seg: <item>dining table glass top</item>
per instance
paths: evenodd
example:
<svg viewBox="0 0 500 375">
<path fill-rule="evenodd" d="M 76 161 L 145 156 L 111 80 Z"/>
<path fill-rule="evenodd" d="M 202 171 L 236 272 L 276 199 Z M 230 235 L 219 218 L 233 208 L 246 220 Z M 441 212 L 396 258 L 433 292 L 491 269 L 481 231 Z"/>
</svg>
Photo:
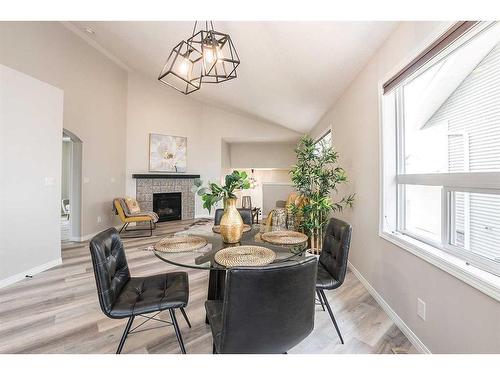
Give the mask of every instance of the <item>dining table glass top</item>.
<svg viewBox="0 0 500 375">
<path fill-rule="evenodd" d="M 192 235 L 206 239 L 207 245 L 199 249 L 185 252 L 163 252 L 152 249 L 155 255 L 160 259 L 171 264 L 183 267 L 198 269 L 225 269 L 226 267 L 217 263 L 214 258 L 216 253 L 221 250 L 230 247 L 251 245 L 264 247 L 270 249 L 275 252 L 277 258 L 271 263 L 277 263 L 297 259 L 302 256 L 307 247 L 307 241 L 301 244 L 289 245 L 277 245 L 266 242 L 261 237 L 262 234 L 268 231 L 284 230 L 283 229 L 265 225 L 254 224 L 250 231 L 243 233 L 240 243 L 228 244 L 223 242 L 220 234 L 214 232 L 201 234 L 197 233 Z"/>
</svg>

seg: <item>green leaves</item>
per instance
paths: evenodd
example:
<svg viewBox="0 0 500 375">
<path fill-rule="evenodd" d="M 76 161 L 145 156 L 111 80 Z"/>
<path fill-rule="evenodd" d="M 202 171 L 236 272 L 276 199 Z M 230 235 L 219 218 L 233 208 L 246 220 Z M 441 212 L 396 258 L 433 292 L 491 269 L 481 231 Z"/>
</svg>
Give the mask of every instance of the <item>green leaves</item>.
<svg viewBox="0 0 500 375">
<path fill-rule="evenodd" d="M 233 193 L 233 191 L 243 189 L 247 189 L 250 187 L 250 183 L 247 177 L 247 173 L 243 171 L 240 172 L 236 170 L 230 174 L 225 176 L 225 186 L 221 188 L 226 191 L 228 195 Z"/>
<path fill-rule="evenodd" d="M 250 182 L 247 173 L 243 171 L 235 171 L 230 174 L 225 176 L 224 182 L 224 186 L 221 186 L 215 183 L 208 183 L 207 187 L 203 187 L 203 181 L 200 179 L 195 179 L 194 184 L 190 191 L 201 196 L 203 203 L 203 207 L 207 209 L 210 213 L 212 207 L 225 198 L 237 198 L 233 191 L 250 188 Z"/>
<path fill-rule="evenodd" d="M 209 213 L 211 212 L 211 208 L 221 200 L 222 198 L 223 197 L 212 194 L 206 193 L 202 195 L 203 205 L 203 207 L 207 209 Z"/>
<path fill-rule="evenodd" d="M 197 192 L 198 195 L 201 196 L 205 195 L 207 193 L 207 189 L 202 187 L 203 188 L 200 188 Z"/>
<path fill-rule="evenodd" d="M 331 192 L 337 192 L 337 184 L 347 183 L 347 177 L 344 169 L 337 165 L 339 156 L 338 154 L 328 142 L 321 141 L 317 143 L 310 137 L 306 135 L 299 142 L 295 150 L 297 158 L 297 163 L 291 168 L 290 173 L 291 179 L 298 193 L 307 199 L 307 204 L 300 206 L 291 205 L 291 209 L 294 214 L 301 216 L 300 228 L 310 235 L 315 231 L 326 225 L 328 214 L 332 211 L 340 211 L 346 206 L 351 207 L 354 201 L 354 194 L 344 197 L 337 202 L 333 202 L 331 198 Z"/>
</svg>

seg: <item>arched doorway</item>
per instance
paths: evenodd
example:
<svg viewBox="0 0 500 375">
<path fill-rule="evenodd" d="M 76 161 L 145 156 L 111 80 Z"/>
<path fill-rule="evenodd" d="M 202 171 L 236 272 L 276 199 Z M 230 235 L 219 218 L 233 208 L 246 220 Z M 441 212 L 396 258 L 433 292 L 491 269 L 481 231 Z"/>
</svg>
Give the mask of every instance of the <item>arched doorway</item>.
<svg viewBox="0 0 500 375">
<path fill-rule="evenodd" d="M 82 140 L 70 131 L 63 129 L 62 146 L 62 165 L 61 188 L 61 242 L 74 241 L 80 241 L 81 237 L 81 219 L 82 177 Z"/>
</svg>

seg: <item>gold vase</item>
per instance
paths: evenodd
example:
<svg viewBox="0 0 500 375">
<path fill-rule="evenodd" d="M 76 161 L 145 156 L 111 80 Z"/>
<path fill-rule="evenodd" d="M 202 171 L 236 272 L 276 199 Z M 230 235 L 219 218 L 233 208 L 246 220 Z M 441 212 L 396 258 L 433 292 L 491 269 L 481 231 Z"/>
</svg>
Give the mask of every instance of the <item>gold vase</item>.
<svg viewBox="0 0 500 375">
<path fill-rule="evenodd" d="M 243 221 L 239 212 L 236 207 L 236 198 L 226 198 L 224 201 L 224 212 L 220 224 L 220 233 L 224 242 L 231 244 L 240 242 L 243 232 Z"/>
</svg>

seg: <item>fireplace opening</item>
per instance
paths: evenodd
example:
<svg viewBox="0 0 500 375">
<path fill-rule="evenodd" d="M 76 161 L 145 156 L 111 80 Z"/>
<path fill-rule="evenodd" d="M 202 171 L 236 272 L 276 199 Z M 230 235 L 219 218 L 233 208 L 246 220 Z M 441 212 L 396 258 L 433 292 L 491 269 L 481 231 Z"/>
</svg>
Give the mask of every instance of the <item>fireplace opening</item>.
<svg viewBox="0 0 500 375">
<path fill-rule="evenodd" d="M 182 216 L 181 194 L 182 193 L 178 192 L 173 193 L 153 193 L 153 211 L 158 214 L 160 222 L 167 221 L 177 220 L 181 220 Z"/>
</svg>

